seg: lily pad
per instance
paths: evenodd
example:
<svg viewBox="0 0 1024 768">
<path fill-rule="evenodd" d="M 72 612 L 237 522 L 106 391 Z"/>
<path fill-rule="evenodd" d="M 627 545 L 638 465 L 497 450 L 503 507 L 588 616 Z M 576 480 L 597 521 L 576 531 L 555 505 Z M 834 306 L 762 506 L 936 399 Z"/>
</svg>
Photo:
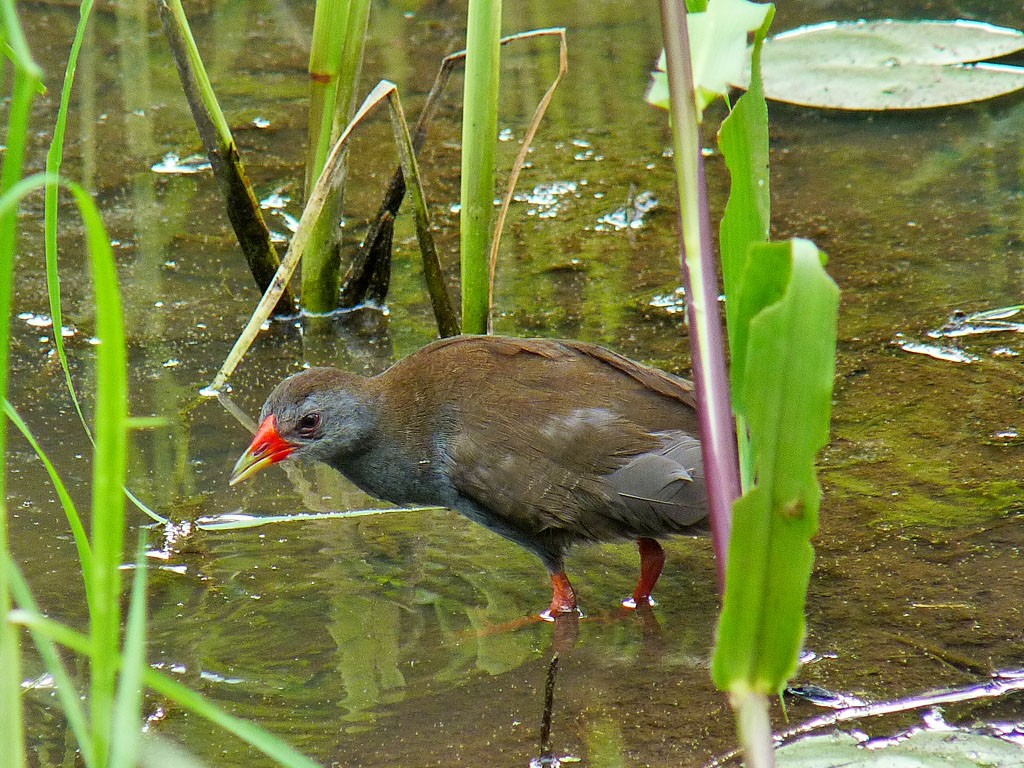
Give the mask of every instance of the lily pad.
<svg viewBox="0 0 1024 768">
<path fill-rule="evenodd" d="M 1024 67 L 979 62 L 1024 50 L 1024 32 L 977 22 L 878 20 L 874 21 L 832 22 L 804 27 L 779 34 L 766 42 L 762 58 L 765 95 L 770 99 L 807 106 L 853 110 L 883 110 L 931 108 L 980 101 L 1024 89 Z"/>
<path fill-rule="evenodd" d="M 1024 758 L 1024 748 L 994 737 L 963 731 L 920 731 L 885 747 L 873 742 L 870 749 L 861 746 L 853 736 L 841 733 L 805 738 L 781 748 L 776 752 L 778 768 L 908 768 L 948 768 L 952 766 L 996 768 L 1020 767 Z"/>
</svg>

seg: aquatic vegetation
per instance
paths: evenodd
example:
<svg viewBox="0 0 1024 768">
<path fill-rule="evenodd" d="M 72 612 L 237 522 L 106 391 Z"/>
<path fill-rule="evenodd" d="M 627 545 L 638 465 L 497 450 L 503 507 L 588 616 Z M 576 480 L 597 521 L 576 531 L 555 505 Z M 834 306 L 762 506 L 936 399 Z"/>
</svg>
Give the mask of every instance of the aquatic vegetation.
<svg viewBox="0 0 1024 768">
<path fill-rule="evenodd" d="M 767 40 L 762 58 L 764 87 L 767 98 L 810 107 L 852 110 L 926 109 L 976 102 L 1012 93 L 1024 88 L 1024 67 L 988 62 L 1024 49 L 1024 32 L 974 21 L 904 20 L 883 19 L 825 23 L 789 30 Z M 742 77 L 731 82 L 745 87 L 749 79 Z"/>
<path fill-rule="evenodd" d="M 730 694 L 744 751 L 751 765 L 772 765 L 767 696 L 780 693 L 795 670 L 805 631 L 804 607 L 813 558 L 810 540 L 816 529 L 821 494 L 814 461 L 828 439 L 839 291 L 823 269 L 822 257 L 808 240 L 768 244 L 769 210 L 767 111 L 760 82 L 759 57 L 775 8 L 737 0 L 710 0 L 707 10 L 684 19 L 663 2 L 668 74 L 658 71 L 648 100 L 672 110 L 685 246 L 684 273 L 689 279 L 691 344 L 696 344 L 695 371 L 706 465 L 724 467 L 722 472 L 707 471 L 713 531 L 720 563 L 727 559 L 723 604 L 712 670 L 715 683 Z M 727 95 L 730 72 L 742 67 L 746 35 L 754 32 L 751 84 L 721 128 L 720 143 L 730 171 L 732 190 L 721 228 L 722 267 L 731 358 L 731 397 L 722 380 L 725 367 L 714 295 L 707 289 L 715 284 L 705 190 L 698 133 L 701 114 L 713 98 Z M 737 450 L 729 437 L 729 402 L 735 418 L 742 494 L 728 470 Z M 700 32 L 686 34 L 691 21 L 698 23 Z"/>
<path fill-rule="evenodd" d="M 815 458 L 828 441 L 836 341 L 837 289 L 823 269 L 824 259 L 808 241 L 768 244 L 769 196 L 766 96 L 796 103 L 854 109 L 914 108 L 975 101 L 1024 87 L 1020 68 L 963 64 L 1021 50 L 1024 33 L 979 24 L 922 22 L 867 22 L 822 25 L 778 36 L 770 59 L 765 37 L 771 13 L 759 17 L 753 3 L 710 0 L 705 11 L 688 17 L 699 24 L 700 34 L 681 32 L 694 47 L 692 77 L 697 119 L 714 97 L 728 91 L 698 64 L 709 59 L 708 46 L 733 60 L 716 68 L 715 75 L 733 84 L 741 38 L 757 26 L 745 85 L 748 90 L 730 110 L 718 137 L 731 176 L 731 192 L 721 229 L 722 267 L 731 356 L 731 396 L 737 424 L 743 496 L 735 502 L 724 601 L 712 670 L 717 686 L 729 692 L 748 765 L 774 765 L 765 695 L 780 693 L 795 670 L 805 631 L 804 604 L 813 558 L 810 540 L 816 530 L 821 491 L 815 474 Z M 676 159 L 682 200 L 701 200 L 702 169 L 680 167 L 678 132 L 691 130 L 695 121 L 678 102 L 689 97 L 685 88 L 672 87 L 673 49 L 668 42 L 648 99 L 673 111 L 673 127 L 677 135 Z M 929 335 L 934 338 L 1019 329 L 1009 319 L 1020 309 L 1016 306 L 962 318 Z M 789 755 L 809 749 L 808 765 L 844 763 L 852 757 L 817 741 L 778 755 L 780 764 L 802 764 Z M 691 279 L 702 270 L 689 264 L 695 253 L 708 256 L 707 240 L 685 234 L 689 221 L 683 213 L 687 268 Z M 902 349 L 955 360 L 935 345 L 902 342 Z M 690 75 L 676 47 L 675 78 Z M 701 311 L 690 311 L 691 327 L 700 336 Z M 693 219 L 707 215 L 696 203 L 685 203 Z M 962 754 L 954 739 L 940 747 L 951 755 Z M 1013 755 L 999 741 L 993 741 L 993 751 Z M 700 230 L 703 222 L 693 222 L 690 230 Z M 715 526 L 716 536 L 728 526 Z"/>
<path fill-rule="evenodd" d="M 463 296 L 462 307 L 462 330 L 467 333 L 487 333 L 491 303 L 488 256 L 493 235 L 492 224 L 495 179 L 500 61 L 501 0 L 470 0 L 467 20 L 466 75 L 463 100 L 463 123 L 461 160 L 460 259 Z"/>
<path fill-rule="evenodd" d="M 1017 582 L 1012 573 L 1021 517 L 1014 362 L 987 358 L 965 368 L 901 353 L 892 344 L 894 327 L 922 337 L 958 305 L 970 310 L 1016 303 L 1016 254 L 988 237 L 1003 198 L 988 195 L 989 215 L 961 216 L 958 193 L 937 182 L 921 190 L 935 206 L 895 199 L 879 166 L 906 180 L 915 161 L 964 137 L 983 145 L 993 135 L 985 120 L 1007 114 L 1006 103 L 948 112 L 933 131 L 923 118 L 839 116 L 784 108 L 772 112 L 776 228 L 829 241 L 833 271 L 849 287 L 837 392 L 838 431 L 823 463 L 827 509 L 812 592 L 807 645 L 825 661 L 801 659 L 800 682 L 814 681 L 872 698 L 934 688 L 959 674 L 941 658 L 880 639 L 885 631 L 912 640 L 919 631 L 983 664 L 1019 659 Z M 549 634 L 534 628 L 477 637 L 537 601 L 529 563 L 510 563 L 439 512 L 220 533 L 183 543 L 203 552 L 164 550 L 149 555 L 151 660 L 170 673 L 326 762 L 350 748 L 381 765 L 417 765 L 469 744 L 478 761 L 501 762 L 495 750 L 527 744 L 534 738 Z M 638 113 L 639 80 L 613 65 L 596 76 L 576 50 L 569 117 L 563 92 L 553 111 L 565 148 L 536 142 L 528 189 L 556 179 L 579 182 L 554 220 L 525 219 L 506 245 L 517 271 L 501 275 L 498 322 L 504 330 L 597 337 L 669 369 L 687 364 L 676 335 L 681 316 L 646 310 L 650 295 L 671 294 L 671 178 L 662 121 Z M 189 156 L 192 127 L 165 113 L 125 120 L 160 125 L 171 133 L 133 155 L 122 174 L 91 184 L 110 221 L 130 319 L 133 407 L 144 413 L 174 413 L 209 376 L 245 318 L 248 281 L 228 229 L 210 221 L 196 234 L 190 212 L 215 210 L 209 177 L 155 176 L 147 170 L 170 149 Z M 691 764 L 735 742 L 707 674 L 708 638 L 718 612 L 708 545 L 670 547 L 670 575 L 658 614 L 667 640 L 654 648 L 635 623 L 599 614 L 583 625 L 581 646 L 562 659 L 551 754 L 580 754 L 588 762 L 621 760 L 623 751 L 651 764 Z M 66 395 L 47 393 L 46 381 L 60 382 L 53 341 L 40 338 L 62 325 L 81 329 L 66 341 L 76 382 L 91 376 L 93 316 L 86 279 L 66 271 L 66 318 L 54 321 L 36 281 L 30 236 L 14 295 L 29 316 L 14 324 L 14 391 L 20 409 L 72 486 L 87 492 L 89 452 Z M 130 470 L 142 496 L 176 517 L 206 515 L 233 526 L 253 521 L 216 515 L 240 501 L 222 491 L 225 435 L 242 433 L 207 400 L 183 424 L 131 441 Z M 48 548 L 24 564 L 42 611 L 84 626 L 85 610 L 62 597 L 76 594 L 75 548 L 42 469 L 33 465 L 24 441 L 10 436 L 8 501 L 19 551 L 41 539 Z M 154 693 L 147 701 L 152 729 L 184 744 L 211 764 L 245 765 L 267 760 Z M 21 693 L 33 753 L 63 753 L 63 715 L 25 633 L 23 675 L 39 686 Z M 247 512 L 356 507 L 366 503 L 318 475 L 300 488 L 265 484 L 241 500 Z M 276 323 L 239 377 L 242 405 L 264 385 L 261 370 L 294 365 L 295 324 Z M 279 160 L 302 140 L 281 127 L 278 111 L 246 109 L 238 138 Z M 644 217 L 645 227 L 594 235 L 598 216 L 635 199 L 630 189 L 654 192 L 662 204 Z M 579 555 L 595 594 L 622 589 L 634 552 Z M 124 189 L 125 178 L 153 185 L 163 226 L 123 219 L 141 201 L 103 195 L 108 183 Z M 389 319 L 396 351 L 405 352 L 431 334 L 428 307 L 409 322 L 400 303 Z M 925 236 L 936 211 L 969 223 L 964 239 L 954 236 L 955 222 L 939 228 L 950 244 L 937 253 L 910 239 Z M 641 53 L 622 51 L 632 73 L 650 67 L 656 24 L 637 15 L 622 30 L 645 30 Z M 1000 147 L 979 160 L 997 164 L 1007 205 L 1018 200 L 1019 181 Z M 448 51 L 451 31 L 429 35 L 423 15 L 407 27 L 420 47 Z M 69 206 L 62 260 L 65 270 L 76 266 L 77 223 Z M 725 175 L 720 152 L 706 151 L 714 211 Z M 549 156 L 589 151 L 609 160 L 546 168 Z M 963 198 L 980 195 L 977 163 L 959 168 Z M 1009 332 L 959 339 L 968 350 L 1019 339 Z M 513 58 L 512 77 L 545 69 L 543 54 Z M 97 28 L 92 50 L 112 55 L 109 15 Z M 216 14 L 196 24 L 207 35 L 225 30 L 236 16 Z M 950 722 L 1001 716 L 963 706 L 946 710 Z M 220 69 L 241 83 L 256 69 L 251 57 Z M 865 241 L 891 259 L 865 260 L 863 280 L 854 264 Z M 211 285 L 226 285 L 235 295 L 218 307 L 204 300 Z M 841 188 L 851 182 L 879 192 L 873 199 L 848 200 Z M 440 163 L 451 167 L 459 130 L 449 125 Z M 508 286 L 512 276 L 531 287 L 520 311 Z M 396 268 L 418 278 L 418 262 L 402 249 Z M 571 29 L 573 40 L 601 40 L 606 29 Z M 789 699 L 790 719 L 800 723 L 812 705 Z M 922 226 L 909 234 L 886 223 L 905 215 Z M 839 151 L 848 156 L 849 179 L 841 164 L 813 160 Z M 251 130 L 253 113 L 272 116 L 272 130 Z M 130 240 L 144 231 L 161 242 L 147 251 Z M 630 83 L 626 99 L 603 100 L 619 83 Z M 106 136 L 119 136 L 116 95 Z M 156 98 L 181 104 L 173 81 Z M 117 72 L 102 68 L 100 77 L 117 92 Z M 601 91 L 601 110 L 586 103 L 586 90 Z M 166 81 L 175 80 L 166 55 L 157 55 Z M 200 233 L 205 264 L 190 263 Z M 21 217 L 34 234 L 33 199 Z M 81 442 L 78 467 L 65 445 Z M 274 176 L 271 188 L 299 197 Z M 91 390 L 82 386 L 83 405 L 91 414 Z M 123 73 L 131 88 L 141 79 L 133 69 Z M 49 19 L 69 19 L 74 11 L 48 12 Z M 72 131 L 71 168 L 80 148 Z M 147 272 L 161 295 L 148 296 Z M 411 242 L 411 223 L 395 235 Z M 38 25 L 37 6 L 22 9 Z M 544 24 L 562 20 L 547 8 Z M 260 90 L 247 83 L 246 100 Z"/>
<path fill-rule="evenodd" d="M 142 702 L 144 685 L 215 722 L 288 765 L 309 768 L 315 764 L 260 729 L 223 712 L 192 691 L 149 668 L 146 656 L 146 579 L 145 532 L 140 536 L 127 615 L 121 610 L 129 429 L 153 426 L 153 420 L 129 418 L 125 326 L 113 249 L 94 200 L 82 187 L 47 173 L 22 179 L 31 105 L 42 75 L 33 60 L 12 3 L 0 5 L 0 17 L 14 64 L 13 93 L 0 186 L 0 379 L 4 416 L 0 421 L 0 617 L 0 655 L 4 660 L 0 681 L 0 752 L 12 768 L 26 765 L 21 696 L 21 643 L 18 626 L 27 628 L 54 684 L 79 755 L 87 768 L 128 768 L 137 764 L 141 742 Z M 19 230 L 17 212 L 23 198 L 45 187 L 48 207 L 48 245 L 57 242 L 56 191 L 59 184 L 70 190 L 84 223 L 95 302 L 95 392 L 90 436 L 93 446 L 89 532 L 57 471 L 14 408 L 6 400 L 9 369 L 11 298 L 15 278 L 13 254 Z M 88 635 L 84 635 L 42 614 L 11 552 L 4 484 L 8 419 L 18 427 L 39 455 L 57 491 L 75 542 L 88 610 Z M 83 7 L 47 168 L 53 172 L 61 166 L 63 132 L 77 51 L 92 5 Z M 55 343 L 63 339 L 55 248 L 48 248 L 49 284 Z M 88 668 L 87 694 L 83 697 L 58 652 L 59 645 L 78 653 Z M 74 394 L 65 354 L 60 356 L 69 387 Z"/>
<path fill-rule="evenodd" d="M 280 263 L 273 236 L 265 221 L 226 118 L 220 106 L 192 34 L 180 0 L 161 0 L 157 6 L 198 131 L 203 141 L 212 170 L 226 202 L 226 211 L 257 286 L 264 292 L 270 287 Z M 274 309 L 279 314 L 294 313 L 298 307 L 289 287 L 285 286 Z M 182 172 L 181 166 L 174 163 L 173 167 Z"/>
</svg>

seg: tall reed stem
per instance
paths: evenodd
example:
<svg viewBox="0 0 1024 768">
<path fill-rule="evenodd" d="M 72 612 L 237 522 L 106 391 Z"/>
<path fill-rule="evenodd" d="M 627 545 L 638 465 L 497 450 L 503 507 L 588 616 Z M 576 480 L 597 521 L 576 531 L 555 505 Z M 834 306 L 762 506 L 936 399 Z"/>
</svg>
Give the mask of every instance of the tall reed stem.
<svg viewBox="0 0 1024 768">
<path fill-rule="evenodd" d="M 489 270 L 489 253 L 494 205 L 500 50 L 501 0 L 469 0 L 462 147 L 460 231 L 461 239 L 462 325 L 463 333 L 483 333 L 487 332 L 490 301 Z"/>
<path fill-rule="evenodd" d="M 331 148 L 355 111 L 355 95 L 362 63 L 371 0 L 318 0 L 309 68 L 311 91 L 309 141 L 306 183 L 307 198 L 311 194 Z M 341 231 L 339 227 L 347 168 L 347 156 L 343 156 L 340 180 L 312 231 L 313 241 L 302 262 L 302 306 L 311 313 L 327 313 L 337 308 L 339 299 L 341 260 Z"/>
</svg>

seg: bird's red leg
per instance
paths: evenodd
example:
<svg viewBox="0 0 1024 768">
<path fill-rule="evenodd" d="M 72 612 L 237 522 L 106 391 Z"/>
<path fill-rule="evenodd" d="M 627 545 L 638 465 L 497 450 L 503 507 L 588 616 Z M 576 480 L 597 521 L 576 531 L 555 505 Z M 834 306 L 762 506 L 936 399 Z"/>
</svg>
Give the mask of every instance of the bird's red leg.
<svg viewBox="0 0 1024 768">
<path fill-rule="evenodd" d="M 644 602 L 650 605 L 654 604 L 651 594 L 661 574 L 665 560 L 665 552 L 661 546 L 656 540 L 646 537 L 642 537 L 637 539 L 641 562 L 641 573 L 632 597 L 632 608 Z"/>
<path fill-rule="evenodd" d="M 564 571 L 551 572 L 551 580 L 553 591 L 553 596 L 549 609 L 540 615 L 545 619 L 552 620 L 560 614 L 577 612 L 577 595 Z"/>
</svg>

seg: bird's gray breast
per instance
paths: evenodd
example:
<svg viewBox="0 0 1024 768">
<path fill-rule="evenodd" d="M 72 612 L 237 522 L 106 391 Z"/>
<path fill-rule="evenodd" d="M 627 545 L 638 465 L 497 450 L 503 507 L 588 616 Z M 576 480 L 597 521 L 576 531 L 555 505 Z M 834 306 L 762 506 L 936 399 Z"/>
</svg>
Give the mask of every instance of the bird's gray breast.
<svg viewBox="0 0 1024 768">
<path fill-rule="evenodd" d="M 384 445 L 374 447 L 358 456 L 348 458 L 342 463 L 335 465 L 338 470 L 363 491 L 377 498 L 397 504 L 410 504 L 452 507 L 457 499 L 448 477 L 448 460 L 438 445 L 428 445 L 421 450 L 411 453 L 406 448 L 396 449 Z"/>
</svg>

